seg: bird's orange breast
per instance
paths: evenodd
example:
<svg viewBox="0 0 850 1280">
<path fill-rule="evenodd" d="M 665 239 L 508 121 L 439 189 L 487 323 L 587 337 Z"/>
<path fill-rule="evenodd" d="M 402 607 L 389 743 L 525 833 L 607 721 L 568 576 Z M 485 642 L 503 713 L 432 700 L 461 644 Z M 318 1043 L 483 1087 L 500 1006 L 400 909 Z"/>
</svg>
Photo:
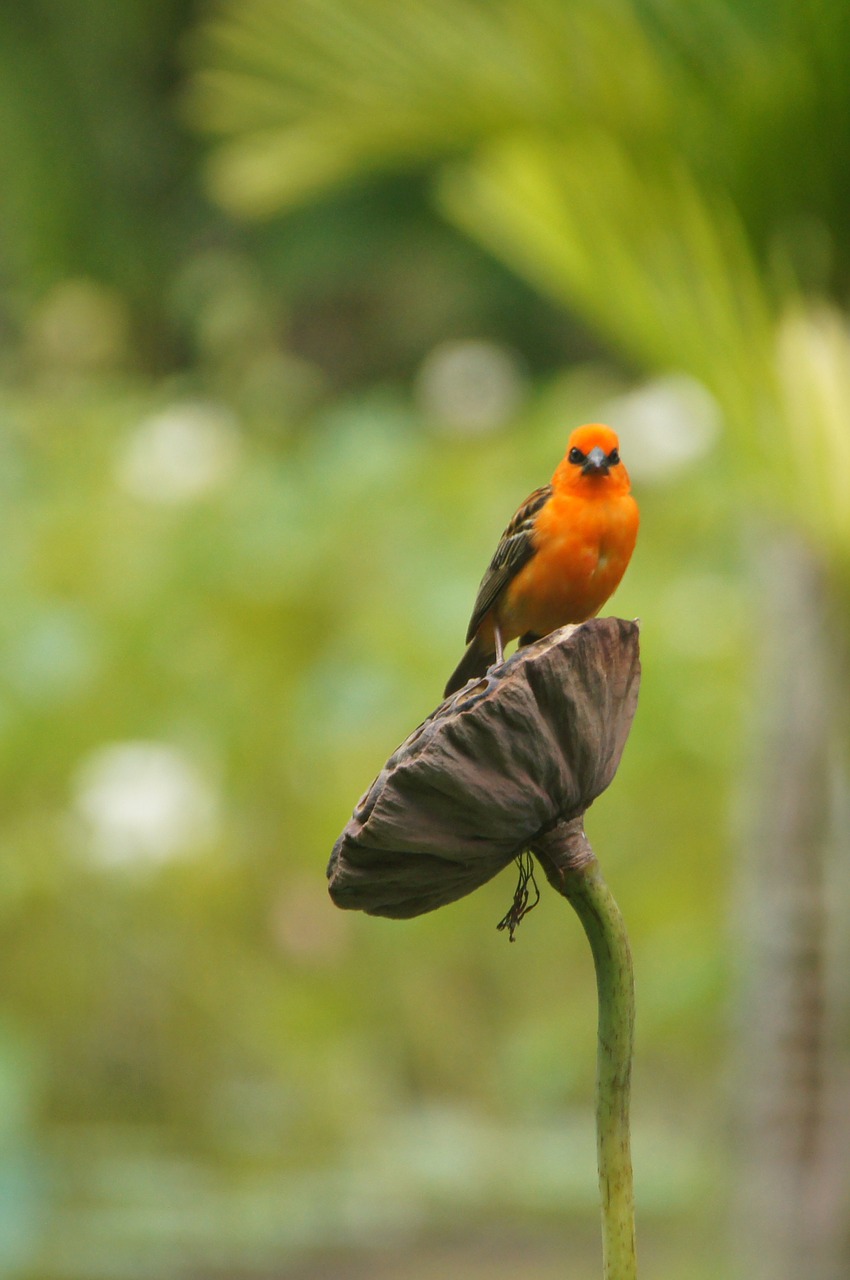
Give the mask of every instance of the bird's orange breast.
<svg viewBox="0 0 850 1280">
<path fill-rule="evenodd" d="M 629 562 L 636 540 L 639 518 L 637 505 L 629 493 L 601 494 L 592 497 L 556 492 L 540 511 L 534 529 L 534 554 L 508 586 L 496 609 L 505 640 L 529 632 L 542 636 L 568 623 L 579 623 L 595 615 L 619 584 Z"/>
</svg>

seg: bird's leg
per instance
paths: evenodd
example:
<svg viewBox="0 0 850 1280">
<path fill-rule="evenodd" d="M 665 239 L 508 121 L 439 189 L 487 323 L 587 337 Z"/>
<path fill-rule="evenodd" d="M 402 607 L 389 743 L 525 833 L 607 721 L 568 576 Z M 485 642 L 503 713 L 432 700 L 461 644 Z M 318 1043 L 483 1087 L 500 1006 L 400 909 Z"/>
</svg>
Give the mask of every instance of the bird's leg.
<svg viewBox="0 0 850 1280">
<path fill-rule="evenodd" d="M 498 623 L 494 623 L 494 635 L 496 651 L 495 664 L 501 664 L 504 660 L 504 651 L 500 627 Z"/>
</svg>

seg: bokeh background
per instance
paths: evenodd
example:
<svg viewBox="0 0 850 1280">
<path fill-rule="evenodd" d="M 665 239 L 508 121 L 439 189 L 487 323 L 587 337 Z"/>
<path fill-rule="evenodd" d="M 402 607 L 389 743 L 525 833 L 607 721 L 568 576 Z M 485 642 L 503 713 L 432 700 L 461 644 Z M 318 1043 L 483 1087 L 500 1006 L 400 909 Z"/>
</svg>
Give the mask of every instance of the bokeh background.
<svg viewBox="0 0 850 1280">
<path fill-rule="evenodd" d="M 345 0 L 32 0 L 0 7 L 0 800 L 0 1135 L 0 1273 L 26 1280 L 152 1280 L 595 1276 L 600 1274 L 592 1119 L 596 992 L 578 921 L 548 890 L 511 947 L 495 928 L 514 891 L 510 873 L 436 915 L 400 925 L 335 911 L 323 878 L 333 840 L 386 756 L 433 707 L 459 655 L 474 590 L 506 519 L 528 491 L 547 479 L 574 424 L 604 418 L 618 429 L 644 517 L 636 558 L 611 607 L 642 620 L 644 679 L 639 712 L 617 781 L 590 814 L 587 827 L 633 936 L 639 1003 L 634 1138 L 642 1271 L 656 1280 L 838 1280 L 850 1272 L 850 1031 L 846 629 L 850 596 L 850 5 L 844 0 Z"/>
</svg>

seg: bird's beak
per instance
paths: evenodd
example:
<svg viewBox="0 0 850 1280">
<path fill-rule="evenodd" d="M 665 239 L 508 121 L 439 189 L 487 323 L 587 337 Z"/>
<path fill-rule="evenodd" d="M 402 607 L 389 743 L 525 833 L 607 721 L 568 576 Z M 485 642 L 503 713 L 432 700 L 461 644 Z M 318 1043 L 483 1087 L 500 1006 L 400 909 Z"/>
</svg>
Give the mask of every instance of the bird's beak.
<svg viewBox="0 0 850 1280">
<path fill-rule="evenodd" d="M 588 454 L 586 460 L 581 469 L 583 475 L 598 475 L 603 476 L 609 474 L 609 466 L 606 454 L 601 447 L 595 446 Z"/>
</svg>

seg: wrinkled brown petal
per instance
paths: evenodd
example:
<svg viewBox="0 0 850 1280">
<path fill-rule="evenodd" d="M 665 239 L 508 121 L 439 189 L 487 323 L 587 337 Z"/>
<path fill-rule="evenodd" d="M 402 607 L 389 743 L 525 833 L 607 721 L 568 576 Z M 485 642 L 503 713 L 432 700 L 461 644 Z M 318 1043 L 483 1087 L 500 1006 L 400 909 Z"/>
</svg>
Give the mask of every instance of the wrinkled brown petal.
<svg viewBox="0 0 850 1280">
<path fill-rule="evenodd" d="M 450 697 L 398 748 L 361 801 L 334 847 L 328 869 L 330 895 L 338 906 L 399 918 L 420 914 L 462 897 L 497 874 L 553 824 L 579 816 L 610 783 L 618 765 L 636 707 L 640 674 L 638 624 L 608 617 L 562 629 L 515 653 L 507 662 Z"/>
</svg>

